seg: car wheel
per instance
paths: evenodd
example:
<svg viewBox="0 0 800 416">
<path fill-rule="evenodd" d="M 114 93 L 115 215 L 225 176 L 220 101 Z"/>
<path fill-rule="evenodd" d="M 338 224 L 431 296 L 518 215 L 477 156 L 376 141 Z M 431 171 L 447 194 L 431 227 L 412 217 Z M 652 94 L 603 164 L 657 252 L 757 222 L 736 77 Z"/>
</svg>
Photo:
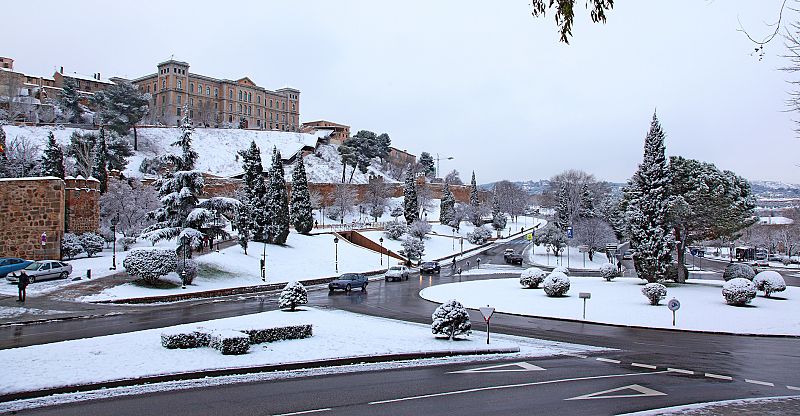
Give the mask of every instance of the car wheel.
<svg viewBox="0 0 800 416">
<path fill-rule="evenodd" d="M 60 276 L 61 279 L 67 279 L 68 277 L 68 273 L 65 271 L 61 273 Z"/>
<path fill-rule="evenodd" d="M 390 281 L 390 278 L 389 277 L 385 277 L 385 281 L 388 282 Z"/>
<path fill-rule="evenodd" d="M 405 280 L 408 280 L 409 279 L 409 275 L 407 273 L 405 276 Z"/>
<path fill-rule="evenodd" d="M 345 292 L 350 292 L 352 289 L 351 285 L 349 284 L 347 284 L 345 288 Z"/>
<path fill-rule="evenodd" d="M 30 276 L 29 279 L 29 283 L 34 283 L 35 281 L 35 276 Z"/>
<path fill-rule="evenodd" d="M 366 292 L 368 284 L 368 283 L 365 282 L 362 287 L 362 292 Z"/>
</svg>

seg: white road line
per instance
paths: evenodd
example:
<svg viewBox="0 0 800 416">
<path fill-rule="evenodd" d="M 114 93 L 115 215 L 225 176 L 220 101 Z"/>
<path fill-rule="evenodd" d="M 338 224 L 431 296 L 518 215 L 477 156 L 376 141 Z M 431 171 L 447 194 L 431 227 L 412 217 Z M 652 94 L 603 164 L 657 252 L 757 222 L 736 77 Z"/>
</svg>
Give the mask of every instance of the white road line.
<svg viewBox="0 0 800 416">
<path fill-rule="evenodd" d="M 688 374 L 690 375 L 694 374 L 694 371 L 686 370 L 682 369 L 672 368 L 668 367 L 667 370 L 671 372 L 675 372 L 684 374 Z"/>
<path fill-rule="evenodd" d="M 761 385 L 774 387 L 774 383 L 755 380 L 745 379 L 745 382 L 753 384 L 756 384 Z"/>
<path fill-rule="evenodd" d="M 787 389 L 793 390 L 800 391 L 800 387 L 796 387 L 787 385 Z"/>
<path fill-rule="evenodd" d="M 324 408 L 322 409 L 318 409 L 312 410 L 302 411 L 287 413 L 272 415 L 275 416 L 287 416 L 298 415 L 314 413 L 323 412 L 333 410 L 330 408 Z"/>
<path fill-rule="evenodd" d="M 652 369 L 657 369 L 657 366 L 646 364 L 636 363 L 634 362 L 630 365 L 637 367 Z"/>
<path fill-rule="evenodd" d="M 618 364 L 622 362 L 618 360 L 603 358 L 604 357 L 599 357 L 595 359 L 598 361 L 604 362 Z"/>
<path fill-rule="evenodd" d="M 577 354 L 568 353 L 564 354 L 564 355 L 572 357 L 584 359 L 588 358 L 588 356 Z"/>
<path fill-rule="evenodd" d="M 733 378 L 729 376 L 719 375 L 711 373 L 705 373 L 705 377 L 713 378 L 717 379 L 728 380 L 733 380 Z"/>
<path fill-rule="evenodd" d="M 505 385 L 484 387 L 430 394 L 393 399 L 379 401 L 369 402 L 368 405 L 386 404 L 391 403 L 429 398 L 455 395 L 485 391 L 524 387 L 568 382 L 599 379 L 649 375 L 666 373 L 668 371 L 656 371 L 658 372 L 638 373 L 631 373 L 583 377 L 533 382 Z"/>
</svg>

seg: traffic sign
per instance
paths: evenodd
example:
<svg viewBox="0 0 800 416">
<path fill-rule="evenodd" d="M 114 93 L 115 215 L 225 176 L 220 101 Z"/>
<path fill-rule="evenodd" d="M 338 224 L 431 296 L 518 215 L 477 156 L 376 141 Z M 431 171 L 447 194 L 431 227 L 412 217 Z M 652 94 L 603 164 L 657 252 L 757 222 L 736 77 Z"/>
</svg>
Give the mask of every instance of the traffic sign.
<svg viewBox="0 0 800 416">
<path fill-rule="evenodd" d="M 532 241 L 533 237 L 533 233 L 529 233 L 525 235 L 525 239 L 529 241 Z"/>
<path fill-rule="evenodd" d="M 569 226 L 568 228 L 567 226 L 567 237 L 568 239 L 572 239 L 573 237 L 573 227 Z"/>
<path fill-rule="evenodd" d="M 589 292 L 580 292 L 579 294 L 579 298 L 583 299 L 587 299 L 591 298 L 591 293 Z"/>
<path fill-rule="evenodd" d="M 496 308 L 490 307 L 487 304 L 487 307 L 480 307 L 479 309 L 484 318 L 484 320 L 488 322 L 491 318 L 495 309 Z"/>
<path fill-rule="evenodd" d="M 668 308 L 672 311 L 676 311 L 680 309 L 680 302 L 676 299 L 674 298 L 667 302 L 667 304 Z"/>
<path fill-rule="evenodd" d="M 579 245 L 578 248 L 580 253 L 585 253 L 589 251 L 589 246 L 587 245 Z"/>
</svg>

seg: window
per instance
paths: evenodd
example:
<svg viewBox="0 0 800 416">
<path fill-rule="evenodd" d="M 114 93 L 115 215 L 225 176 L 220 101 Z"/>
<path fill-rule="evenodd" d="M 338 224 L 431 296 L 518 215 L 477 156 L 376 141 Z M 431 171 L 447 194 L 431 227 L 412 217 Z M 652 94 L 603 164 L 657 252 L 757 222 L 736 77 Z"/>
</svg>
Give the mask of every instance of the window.
<svg viewBox="0 0 800 416">
<path fill-rule="evenodd" d="M 233 107 L 232 104 L 233 103 L 229 104 L 229 111 L 231 112 L 233 111 Z"/>
<path fill-rule="evenodd" d="M 189 102 L 192 107 L 194 106 L 194 102 L 193 97 L 190 97 L 190 102 Z"/>
<path fill-rule="evenodd" d="M 248 102 L 252 102 L 252 93 L 248 93 Z"/>
<path fill-rule="evenodd" d="M 242 111 L 242 104 L 238 104 L 238 111 L 241 115 Z"/>
<path fill-rule="evenodd" d="M 162 104 L 165 104 L 166 102 L 166 97 L 167 99 L 166 95 L 162 95 L 161 98 L 162 96 Z"/>
<path fill-rule="evenodd" d="M 261 121 L 259 118 L 257 121 L 257 125 L 260 129 L 261 125 Z"/>
<path fill-rule="evenodd" d="M 229 99 L 231 99 L 232 101 L 233 97 L 233 90 L 229 90 Z"/>
<path fill-rule="evenodd" d="M 248 106 L 248 115 L 252 115 L 252 106 Z"/>
<path fill-rule="evenodd" d="M 210 96 L 211 92 L 210 94 L 210 87 L 207 86 L 206 89 L 206 95 L 209 96 Z M 216 87 L 215 89 L 215 97 L 216 95 Z"/>
<path fill-rule="evenodd" d="M 218 88 L 214 88 L 214 97 L 217 98 L 218 98 Z M 207 90 L 208 92 L 208 89 Z"/>
<path fill-rule="evenodd" d="M 232 122 L 232 117 L 233 116 L 229 115 L 229 122 Z"/>
<path fill-rule="evenodd" d="M 218 102 L 217 104 L 215 101 L 214 106 L 215 111 L 218 110 Z"/>
<path fill-rule="evenodd" d="M 177 104 L 180 105 L 181 105 L 182 101 L 182 97 L 181 95 L 177 95 Z"/>
<path fill-rule="evenodd" d="M 192 93 L 194 93 L 194 83 L 192 83 L 190 82 L 189 92 Z M 202 89 L 202 87 L 199 88 Z"/>
<path fill-rule="evenodd" d="M 178 79 L 180 80 L 177 80 L 177 87 L 178 89 L 182 89 L 182 80 Z"/>
<path fill-rule="evenodd" d="M 181 109 L 182 108 L 178 107 L 176 109 L 176 114 L 179 118 L 181 115 Z"/>
<path fill-rule="evenodd" d="M 282 109 L 285 110 L 286 108 L 286 103 L 285 101 L 281 103 L 282 105 Z M 179 87 L 180 89 L 180 86 Z"/>
<path fill-rule="evenodd" d="M 166 89 L 166 79 L 162 79 L 162 90 Z"/>
<path fill-rule="evenodd" d="M 271 98 L 269 102 L 269 107 L 272 108 L 273 108 L 273 101 Z"/>
<path fill-rule="evenodd" d="M 242 101 L 243 93 L 240 89 L 238 92 L 238 97 L 239 101 Z"/>
<path fill-rule="evenodd" d="M 261 96 L 259 95 L 257 95 L 257 103 L 260 104 L 261 104 Z"/>
<path fill-rule="evenodd" d="M 153 85 L 153 92 L 155 92 L 157 88 L 157 82 L 154 82 Z"/>
<path fill-rule="evenodd" d="M 260 118 L 261 114 L 261 108 L 258 108 L 257 110 L 257 114 Z"/>
<path fill-rule="evenodd" d="M 291 108 L 291 109 L 294 113 L 295 109 L 295 103 L 292 103 Z"/>
<path fill-rule="evenodd" d="M 190 109 L 189 112 L 189 117 L 192 118 L 194 117 L 193 113 L 193 109 Z"/>
</svg>

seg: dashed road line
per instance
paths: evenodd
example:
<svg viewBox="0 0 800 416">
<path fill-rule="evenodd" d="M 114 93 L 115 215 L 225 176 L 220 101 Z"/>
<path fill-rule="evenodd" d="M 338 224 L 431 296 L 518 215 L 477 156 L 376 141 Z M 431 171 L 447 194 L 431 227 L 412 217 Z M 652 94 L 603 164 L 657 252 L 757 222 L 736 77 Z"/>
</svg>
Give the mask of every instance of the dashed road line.
<svg viewBox="0 0 800 416">
<path fill-rule="evenodd" d="M 644 364 L 633 362 L 632 361 L 631 366 L 643 368 L 652 369 L 654 370 L 658 368 L 657 366 L 646 364 Z"/>
<path fill-rule="evenodd" d="M 668 367 L 667 370 L 671 372 L 681 373 L 682 374 L 693 375 L 694 373 L 694 371 L 687 370 L 675 368 Z"/>
<path fill-rule="evenodd" d="M 289 413 L 285 413 L 273 415 L 274 416 L 288 416 L 299 415 L 315 413 L 323 412 L 332 410 L 332 408 L 321 408 L 323 409 L 318 409 L 303 411 L 293 412 Z"/>
<path fill-rule="evenodd" d="M 798 391 L 800 391 L 800 387 L 796 387 L 788 385 L 787 384 L 787 389 Z"/>
<path fill-rule="evenodd" d="M 705 373 L 705 377 L 718 379 L 732 381 L 733 379 L 732 377 L 728 376 L 721 375 L 710 373 Z"/>
<path fill-rule="evenodd" d="M 759 380 L 744 379 L 744 381 L 748 383 L 761 385 L 774 387 L 775 386 L 774 383 L 770 382 L 759 381 Z"/>
<path fill-rule="evenodd" d="M 596 360 L 598 361 L 616 364 L 620 364 L 622 362 L 618 360 L 617 360 L 600 357 L 597 357 Z"/>
</svg>

